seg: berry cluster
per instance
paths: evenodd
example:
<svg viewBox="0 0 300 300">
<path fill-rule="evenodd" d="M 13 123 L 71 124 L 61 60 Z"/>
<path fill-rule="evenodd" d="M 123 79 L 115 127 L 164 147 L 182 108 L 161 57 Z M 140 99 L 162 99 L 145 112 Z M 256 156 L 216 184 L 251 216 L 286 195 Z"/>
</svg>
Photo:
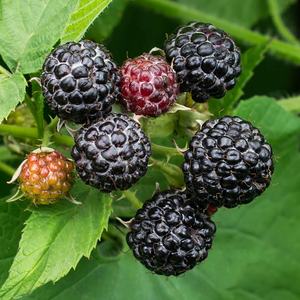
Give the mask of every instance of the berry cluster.
<svg viewBox="0 0 300 300">
<path fill-rule="evenodd" d="M 208 23 L 192 22 L 178 28 L 164 43 L 165 58 L 146 54 L 128 60 L 119 68 L 106 48 L 102 45 L 85 40 L 78 43 L 72 42 L 60 46 L 46 57 L 41 77 L 42 91 L 51 109 L 62 120 L 84 125 L 74 135 L 74 145 L 71 152 L 77 172 L 83 182 L 105 193 L 128 189 L 146 174 L 151 150 L 151 143 L 139 123 L 125 113 L 119 114 L 112 112 L 112 105 L 118 101 L 126 111 L 147 117 L 157 117 L 167 112 L 175 102 L 179 92 L 190 92 L 194 102 L 206 102 L 212 97 L 221 98 L 235 86 L 237 77 L 241 74 L 241 55 L 233 40 L 223 31 Z M 259 130 L 249 122 L 237 117 L 227 116 L 206 121 L 201 130 L 195 133 L 184 156 L 182 170 L 186 186 L 185 192 L 172 189 L 154 194 L 151 200 L 147 200 L 128 225 L 127 242 L 134 255 L 146 268 L 159 275 L 177 276 L 193 268 L 206 258 L 211 247 L 216 228 L 211 216 L 222 206 L 230 208 L 249 203 L 256 197 L 262 194 L 269 185 L 274 168 L 272 149 Z M 58 152 L 52 151 L 31 154 L 21 167 L 19 177 L 21 191 L 36 204 L 50 204 L 67 195 L 73 184 L 73 164 Z"/>
</svg>

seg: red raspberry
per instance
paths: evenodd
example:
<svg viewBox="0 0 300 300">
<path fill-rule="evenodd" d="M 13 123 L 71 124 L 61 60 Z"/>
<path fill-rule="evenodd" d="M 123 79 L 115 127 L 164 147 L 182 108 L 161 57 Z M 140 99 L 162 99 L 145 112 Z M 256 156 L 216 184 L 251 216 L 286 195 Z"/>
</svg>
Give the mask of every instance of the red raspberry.
<svg viewBox="0 0 300 300">
<path fill-rule="evenodd" d="M 179 90 L 179 86 L 176 80 L 176 74 L 168 64 L 163 57 L 155 56 L 148 54 L 143 54 L 141 56 L 125 61 L 120 69 L 120 73 L 122 77 L 120 101 L 126 108 L 128 110 L 138 115 L 142 115 L 156 117 L 168 111 L 172 104 L 176 101 Z"/>
<path fill-rule="evenodd" d="M 34 204 L 48 204 L 57 202 L 59 199 L 67 196 L 73 185 L 74 179 L 73 170 L 74 168 L 73 163 L 64 156 L 56 151 L 51 152 L 31 153 L 28 158 L 22 166 L 21 171 L 19 176 L 20 188 L 26 198 L 30 198 Z"/>
</svg>

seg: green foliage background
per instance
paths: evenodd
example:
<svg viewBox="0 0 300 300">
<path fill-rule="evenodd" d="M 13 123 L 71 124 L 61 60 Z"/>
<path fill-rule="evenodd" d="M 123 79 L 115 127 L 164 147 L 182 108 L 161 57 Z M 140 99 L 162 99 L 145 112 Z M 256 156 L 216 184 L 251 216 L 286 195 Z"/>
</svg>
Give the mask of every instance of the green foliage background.
<svg viewBox="0 0 300 300">
<path fill-rule="evenodd" d="M 45 0 L 26 0 L 18 1 L 0 0 L 0 121 L 9 116 L 19 102 L 25 103 L 30 109 L 36 124 L 34 128 L 22 128 L 4 123 L 0 124 L 0 179 L 2 192 L 0 202 L 0 300 L 13 299 L 21 296 L 24 300 L 96 299 L 193 299 L 298 300 L 300 296 L 300 243 L 298 237 L 300 230 L 300 172 L 299 140 L 300 132 L 300 90 L 299 86 L 300 44 L 299 20 L 300 2 L 293 0 L 189 0 L 83 0 L 73 1 Z M 243 72 L 236 87 L 221 100 L 211 99 L 208 110 L 216 117 L 229 113 L 249 120 L 260 129 L 274 149 L 276 164 L 272 184 L 264 194 L 249 205 L 229 210 L 221 208 L 213 218 L 218 226 L 213 248 L 205 262 L 178 278 L 167 278 L 150 274 L 128 251 L 124 238 L 114 226 L 124 229 L 112 215 L 129 220 L 134 214 L 140 203 L 151 197 L 157 181 L 163 190 L 174 183 L 182 183 L 182 176 L 178 170 L 183 158 L 177 153 L 171 140 L 175 140 L 183 148 L 194 125 L 193 120 L 206 115 L 180 111 L 143 123 L 154 144 L 170 148 L 155 148 L 152 155 L 160 162 L 149 168 L 147 175 L 132 189 L 114 198 L 91 189 L 77 180 L 72 193 L 83 205 L 77 206 L 64 199 L 55 205 L 35 208 L 28 201 L 9 203 L 5 201 L 16 191 L 16 187 L 5 184 L 24 157 L 11 152 L 6 143 L 7 136 L 26 137 L 37 147 L 49 137 L 53 147 L 69 157 L 73 139 L 64 132 L 62 136 L 54 132 L 56 121 L 49 118 L 50 111 L 44 106 L 39 85 L 29 78 L 39 77 L 44 59 L 55 45 L 84 37 L 105 44 L 120 66 L 127 57 L 133 58 L 155 47 L 161 48 L 166 35 L 171 33 L 177 26 L 193 20 L 210 22 L 226 31 L 242 49 Z"/>
</svg>

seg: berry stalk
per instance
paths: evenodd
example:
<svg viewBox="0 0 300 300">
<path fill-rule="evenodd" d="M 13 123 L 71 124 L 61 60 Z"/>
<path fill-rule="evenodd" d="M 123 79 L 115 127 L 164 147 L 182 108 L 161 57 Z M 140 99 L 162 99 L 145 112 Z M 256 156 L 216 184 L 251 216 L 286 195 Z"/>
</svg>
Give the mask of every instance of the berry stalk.
<svg viewBox="0 0 300 300">
<path fill-rule="evenodd" d="M 69 136 L 62 135 L 56 132 L 52 137 L 52 141 L 57 145 L 60 146 L 64 146 L 73 147 L 74 145 L 74 138 L 73 138 Z"/>
<path fill-rule="evenodd" d="M 42 137 L 43 133 L 43 128 L 40 127 L 40 124 L 38 116 L 37 110 L 33 102 L 30 98 L 28 94 L 26 92 L 24 102 L 25 102 L 30 111 L 33 116 L 38 127 L 38 131 L 39 137 Z"/>
<path fill-rule="evenodd" d="M 183 177 L 183 174 L 181 170 L 178 166 L 168 163 L 156 160 L 151 157 L 150 156 L 149 161 L 149 162 L 153 164 L 153 168 L 163 173 L 170 184 L 175 187 L 181 187 L 185 185 Z"/>
<path fill-rule="evenodd" d="M 151 144 L 151 148 L 153 153 L 162 154 L 166 155 L 168 157 L 178 156 L 182 156 L 183 154 L 181 153 L 175 148 L 168 147 L 159 145 L 152 143 Z"/>
<path fill-rule="evenodd" d="M 136 192 L 132 192 L 129 190 L 124 190 L 126 191 L 122 191 L 122 196 L 127 199 L 131 202 L 132 206 L 137 207 L 135 208 L 140 209 L 143 205 L 143 203 L 135 196 Z"/>
<path fill-rule="evenodd" d="M 44 135 L 42 139 L 42 147 L 48 147 L 51 143 L 50 141 L 56 130 L 57 125 L 59 121 L 58 117 L 53 118 L 51 121 L 46 127 L 44 131 Z"/>
</svg>

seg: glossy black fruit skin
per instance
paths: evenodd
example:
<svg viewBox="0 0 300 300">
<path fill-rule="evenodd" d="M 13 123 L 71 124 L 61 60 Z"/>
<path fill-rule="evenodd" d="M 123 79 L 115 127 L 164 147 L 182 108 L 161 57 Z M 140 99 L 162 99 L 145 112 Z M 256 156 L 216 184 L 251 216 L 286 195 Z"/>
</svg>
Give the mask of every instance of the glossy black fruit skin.
<svg viewBox="0 0 300 300">
<path fill-rule="evenodd" d="M 151 199 L 146 201 L 141 209 L 138 210 L 135 217 L 130 226 L 131 228 L 126 237 L 127 242 L 135 257 L 138 260 L 149 270 L 159 275 L 172 276 L 177 276 L 187 271 L 192 269 L 199 263 L 207 258 L 208 251 L 212 246 L 213 237 L 216 231 L 215 223 L 210 220 L 209 214 L 204 211 L 207 205 L 199 205 L 191 200 L 191 194 L 170 190 L 156 193 Z"/>
<path fill-rule="evenodd" d="M 147 173 L 148 160 L 151 154 L 151 145 L 149 140 L 138 123 L 128 116 L 123 114 L 116 114 L 112 113 L 101 120 L 85 126 L 81 128 L 74 138 L 75 144 L 71 151 L 71 155 L 74 160 L 77 171 L 83 182 L 104 192 L 110 192 L 116 190 L 127 190 Z"/>
<path fill-rule="evenodd" d="M 104 46 L 87 40 L 83 40 L 77 43 L 73 42 L 67 43 L 56 48 L 56 50 L 49 54 L 45 60 L 43 67 L 43 72 L 41 76 L 42 92 L 50 108 L 60 119 L 77 123 L 82 124 L 99 119 L 104 115 L 110 113 L 120 91 L 120 87 L 121 77 L 119 73 L 117 64 L 113 61 L 112 56 Z"/>
<path fill-rule="evenodd" d="M 230 208 L 249 203 L 256 197 L 262 194 L 270 184 L 272 175 L 274 171 L 273 152 L 272 148 L 258 129 L 249 122 L 239 117 L 224 116 L 223 118 L 209 120 L 204 123 L 200 131 L 198 131 L 189 143 L 189 148 L 185 154 L 185 161 L 182 166 L 187 189 L 195 195 L 199 201 L 207 201 L 215 207 L 219 207 L 223 206 Z"/>
<path fill-rule="evenodd" d="M 241 74 L 242 68 L 240 64 L 241 56 L 240 50 L 235 45 L 234 40 L 222 30 L 209 23 L 195 22 L 191 22 L 188 24 L 177 28 L 173 34 L 169 35 L 164 44 L 164 50 L 166 55 L 166 59 L 173 67 L 177 75 L 177 79 L 180 84 L 180 92 L 190 92 L 194 101 L 202 103 L 208 101 L 211 97 L 218 98 L 224 97 L 227 91 L 233 88 L 236 84 L 236 78 Z"/>
</svg>

